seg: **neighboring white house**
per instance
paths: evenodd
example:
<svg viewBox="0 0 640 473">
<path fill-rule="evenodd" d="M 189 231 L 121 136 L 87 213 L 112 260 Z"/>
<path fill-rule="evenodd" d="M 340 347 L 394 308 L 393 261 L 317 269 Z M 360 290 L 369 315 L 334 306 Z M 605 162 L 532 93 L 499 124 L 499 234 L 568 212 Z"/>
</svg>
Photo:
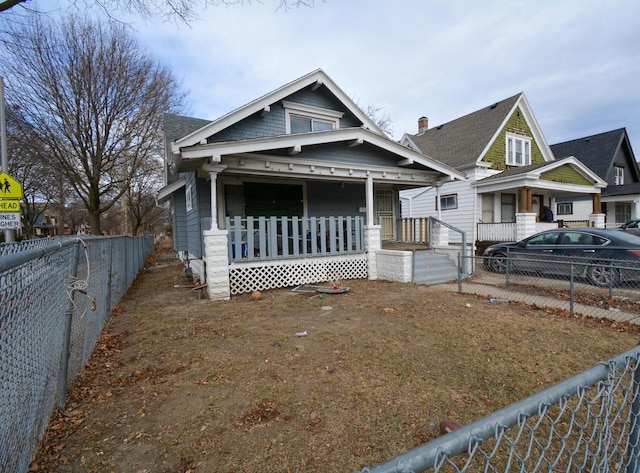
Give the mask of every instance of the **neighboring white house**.
<svg viewBox="0 0 640 473">
<path fill-rule="evenodd" d="M 594 226 L 605 226 L 599 197 L 607 182 L 572 155 L 556 160 L 522 92 L 511 97 L 447 123 L 429 129 L 427 117 L 419 118 L 417 135 L 404 134 L 401 144 L 465 173 L 466 181 L 444 182 L 420 189 L 404 190 L 400 195 L 403 217 L 433 216 L 465 232 L 469 243 L 484 240 L 511 240 L 523 238 L 539 230 L 556 224 L 539 222 L 543 208 L 548 205 L 557 215 L 557 203 L 559 199 L 573 196 L 588 199 L 588 208 L 584 209 L 583 218 Z M 451 241 L 455 241 L 456 235 L 452 234 Z"/>
</svg>

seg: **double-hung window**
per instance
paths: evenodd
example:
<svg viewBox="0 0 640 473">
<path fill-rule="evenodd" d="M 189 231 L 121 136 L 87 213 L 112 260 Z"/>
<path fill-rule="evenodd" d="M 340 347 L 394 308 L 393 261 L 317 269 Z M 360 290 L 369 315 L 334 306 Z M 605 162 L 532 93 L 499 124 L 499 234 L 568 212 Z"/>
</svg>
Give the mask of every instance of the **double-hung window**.
<svg viewBox="0 0 640 473">
<path fill-rule="evenodd" d="M 308 105 L 286 101 L 281 102 L 285 108 L 286 128 L 286 134 L 312 132 L 332 130 L 339 128 L 339 120 L 345 114 L 336 111 Z"/>
<path fill-rule="evenodd" d="M 624 168 L 619 166 L 615 166 L 615 185 L 623 185 L 624 183 Z"/>
<path fill-rule="evenodd" d="M 525 166 L 531 164 L 531 139 L 517 135 L 507 134 L 506 139 L 506 164 L 512 166 Z"/>
</svg>

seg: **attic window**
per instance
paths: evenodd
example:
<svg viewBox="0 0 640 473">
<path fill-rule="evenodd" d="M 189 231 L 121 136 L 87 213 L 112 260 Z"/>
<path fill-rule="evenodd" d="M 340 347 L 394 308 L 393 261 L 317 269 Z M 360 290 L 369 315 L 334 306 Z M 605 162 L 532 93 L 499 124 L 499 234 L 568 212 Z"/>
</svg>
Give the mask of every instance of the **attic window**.
<svg viewBox="0 0 640 473">
<path fill-rule="evenodd" d="M 620 166 L 615 166 L 615 185 L 623 185 L 624 183 L 624 168 Z"/>
<path fill-rule="evenodd" d="M 506 139 L 506 164 L 512 166 L 525 166 L 531 164 L 531 140 L 528 138 L 516 135 L 507 134 Z"/>
<path fill-rule="evenodd" d="M 315 131 L 325 131 L 339 128 L 339 120 L 345 114 L 336 111 L 298 103 L 283 101 L 282 103 L 285 109 L 286 134 L 297 133 L 303 133 Z"/>
</svg>

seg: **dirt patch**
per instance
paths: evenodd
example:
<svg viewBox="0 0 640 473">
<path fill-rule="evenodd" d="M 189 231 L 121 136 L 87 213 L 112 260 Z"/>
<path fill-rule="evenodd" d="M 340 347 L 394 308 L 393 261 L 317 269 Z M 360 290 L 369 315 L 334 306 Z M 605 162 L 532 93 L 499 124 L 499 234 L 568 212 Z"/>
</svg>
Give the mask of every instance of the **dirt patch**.
<svg viewBox="0 0 640 473">
<path fill-rule="evenodd" d="M 65 411 L 54 413 L 31 471 L 69 472 L 346 472 L 373 466 L 437 436 L 439 421 L 449 418 L 468 423 L 631 348 L 636 342 L 635 328 L 516 305 L 495 305 L 482 298 L 447 292 L 434 287 L 376 281 L 344 281 L 350 292 L 334 295 L 295 293 L 288 289 L 263 292 L 263 300 L 252 300 L 249 294 L 221 302 L 198 299 L 178 262 L 148 265 L 111 318 L 84 372 L 72 386 Z"/>
</svg>

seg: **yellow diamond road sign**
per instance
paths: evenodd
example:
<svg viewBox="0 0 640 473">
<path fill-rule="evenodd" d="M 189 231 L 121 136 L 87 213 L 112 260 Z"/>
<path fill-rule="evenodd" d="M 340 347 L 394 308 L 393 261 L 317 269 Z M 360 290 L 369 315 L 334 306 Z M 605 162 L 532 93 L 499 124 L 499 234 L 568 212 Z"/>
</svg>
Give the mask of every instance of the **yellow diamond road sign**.
<svg viewBox="0 0 640 473">
<path fill-rule="evenodd" d="M 22 185 L 15 179 L 5 172 L 0 172 L 0 200 L 5 199 L 23 199 L 23 192 Z"/>
</svg>

